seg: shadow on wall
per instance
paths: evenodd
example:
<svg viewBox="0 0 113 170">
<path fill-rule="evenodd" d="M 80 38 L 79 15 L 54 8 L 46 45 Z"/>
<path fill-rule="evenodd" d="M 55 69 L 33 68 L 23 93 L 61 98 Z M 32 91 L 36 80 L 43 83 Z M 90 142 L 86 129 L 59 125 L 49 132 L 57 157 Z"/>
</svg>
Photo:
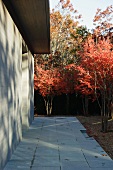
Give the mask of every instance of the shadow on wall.
<svg viewBox="0 0 113 170">
<path fill-rule="evenodd" d="M 22 57 L 22 123 L 23 131 L 26 131 L 33 120 L 34 116 L 34 90 L 33 92 L 34 87 L 33 72 L 34 74 L 33 67 L 34 69 L 33 65 L 34 61 L 32 60 L 34 60 L 29 50 L 28 52 L 23 54 Z"/>
<path fill-rule="evenodd" d="M 29 91 L 30 95 L 29 93 L 30 101 L 30 111 L 29 120 L 30 124 L 31 124 L 34 118 L 34 89 L 33 91 L 34 87 L 34 76 L 31 75 L 34 75 L 34 64 L 33 66 L 34 61 L 32 61 L 32 58 L 28 58 L 30 59 L 29 66 L 29 89 L 30 87 Z"/>
<path fill-rule="evenodd" d="M 22 71 L 21 67 L 22 63 L 22 46 L 21 37 L 10 16 L 1 1 L 0 2 L 0 135 L 0 169 L 3 169 L 4 166 L 19 142 L 22 136 L 21 127 L 21 97 L 21 79 Z"/>
</svg>

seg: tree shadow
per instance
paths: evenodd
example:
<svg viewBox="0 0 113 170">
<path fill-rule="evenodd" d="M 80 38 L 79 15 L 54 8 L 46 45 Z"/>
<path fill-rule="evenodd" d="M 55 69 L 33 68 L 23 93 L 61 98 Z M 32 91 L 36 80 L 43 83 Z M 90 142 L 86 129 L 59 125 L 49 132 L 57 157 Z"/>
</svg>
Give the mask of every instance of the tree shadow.
<svg viewBox="0 0 113 170">
<path fill-rule="evenodd" d="M 21 67 L 22 61 L 22 43 L 21 36 L 18 31 L 5 7 L 1 0 L 0 5 L 0 27 L 1 25 L 0 34 L 0 130 L 1 134 L 0 147 L 0 170 L 1 168 L 2 170 L 6 163 L 10 158 L 13 152 L 17 146 L 22 137 L 22 133 L 21 106 L 21 79 L 22 71 Z"/>
</svg>

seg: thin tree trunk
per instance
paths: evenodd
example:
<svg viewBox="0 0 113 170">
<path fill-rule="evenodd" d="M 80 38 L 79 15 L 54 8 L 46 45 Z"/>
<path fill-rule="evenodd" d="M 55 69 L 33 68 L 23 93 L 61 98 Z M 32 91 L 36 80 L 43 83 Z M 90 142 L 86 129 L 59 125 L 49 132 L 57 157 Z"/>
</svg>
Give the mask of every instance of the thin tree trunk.
<svg viewBox="0 0 113 170">
<path fill-rule="evenodd" d="M 45 105 L 47 116 L 49 113 L 49 108 L 48 106 L 49 102 L 48 104 L 48 98 L 44 98 Z"/>
<path fill-rule="evenodd" d="M 106 101 L 105 91 L 102 96 L 102 111 L 101 115 L 102 121 L 102 132 L 107 132 L 108 128 L 108 103 Z"/>
<path fill-rule="evenodd" d="M 85 109 L 84 98 L 82 98 L 83 110 L 84 116 L 85 114 Z"/>
<path fill-rule="evenodd" d="M 70 114 L 69 113 L 69 103 L 70 97 L 69 99 L 69 94 L 66 94 L 66 115 Z"/>
<path fill-rule="evenodd" d="M 53 102 L 53 97 L 54 96 L 50 97 L 50 101 L 49 104 L 50 104 L 49 111 L 50 116 L 52 114 Z"/>
<path fill-rule="evenodd" d="M 85 96 L 85 110 L 87 116 L 88 114 L 88 96 Z"/>
<path fill-rule="evenodd" d="M 52 106 L 53 100 L 53 96 L 49 96 L 45 98 L 44 98 L 46 110 L 47 115 L 50 116 L 52 112 Z"/>
<path fill-rule="evenodd" d="M 113 120 L 113 103 L 111 101 L 111 117 Z"/>
<path fill-rule="evenodd" d="M 88 96 L 85 96 L 84 99 L 82 97 L 83 109 L 84 115 L 86 115 L 87 117 L 88 113 Z"/>
</svg>

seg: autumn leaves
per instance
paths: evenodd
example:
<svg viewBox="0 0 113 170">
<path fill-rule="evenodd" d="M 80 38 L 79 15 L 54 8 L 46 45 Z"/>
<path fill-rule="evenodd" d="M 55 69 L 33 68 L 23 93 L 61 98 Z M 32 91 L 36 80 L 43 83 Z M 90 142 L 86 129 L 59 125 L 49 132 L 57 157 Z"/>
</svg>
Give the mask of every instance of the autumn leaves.
<svg viewBox="0 0 113 170">
<path fill-rule="evenodd" d="M 103 119 L 103 131 L 107 131 L 107 120 L 110 115 L 110 106 L 113 101 L 113 43 L 113 38 L 111 18 L 113 10 L 112 6 L 107 7 L 106 10 L 102 11 L 98 9 L 94 19 L 94 23 L 96 23 L 95 29 L 91 32 L 88 31 L 86 27 L 81 26 L 78 24 L 81 17 L 73 7 L 69 0 L 60 0 L 60 1 L 56 8 L 51 12 L 50 16 L 51 28 L 51 55 L 41 55 L 35 58 L 35 74 L 34 81 L 35 87 L 44 98 L 44 99 L 50 103 L 51 99 L 53 100 L 54 96 L 64 93 L 64 94 L 77 93 L 92 98 L 92 100 L 96 100 L 100 101 L 99 98 L 101 98 L 101 103 L 99 103 Z"/>
</svg>

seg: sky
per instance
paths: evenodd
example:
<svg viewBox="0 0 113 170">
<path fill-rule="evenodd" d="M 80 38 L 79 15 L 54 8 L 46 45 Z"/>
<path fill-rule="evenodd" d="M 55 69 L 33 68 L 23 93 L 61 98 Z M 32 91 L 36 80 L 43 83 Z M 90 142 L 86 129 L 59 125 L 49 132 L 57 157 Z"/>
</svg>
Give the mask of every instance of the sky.
<svg viewBox="0 0 113 170">
<path fill-rule="evenodd" d="M 83 25 L 87 26 L 88 29 L 92 29 L 93 27 L 93 19 L 96 13 L 98 7 L 99 8 L 103 10 L 107 9 L 105 8 L 111 5 L 113 6 L 113 0 L 71 0 L 72 5 L 73 3 L 74 9 L 78 10 L 79 14 L 81 14 L 83 18 L 82 26 Z M 54 8 L 56 4 L 57 5 L 59 1 L 60 0 L 49 0 L 50 2 L 50 9 Z"/>
</svg>

